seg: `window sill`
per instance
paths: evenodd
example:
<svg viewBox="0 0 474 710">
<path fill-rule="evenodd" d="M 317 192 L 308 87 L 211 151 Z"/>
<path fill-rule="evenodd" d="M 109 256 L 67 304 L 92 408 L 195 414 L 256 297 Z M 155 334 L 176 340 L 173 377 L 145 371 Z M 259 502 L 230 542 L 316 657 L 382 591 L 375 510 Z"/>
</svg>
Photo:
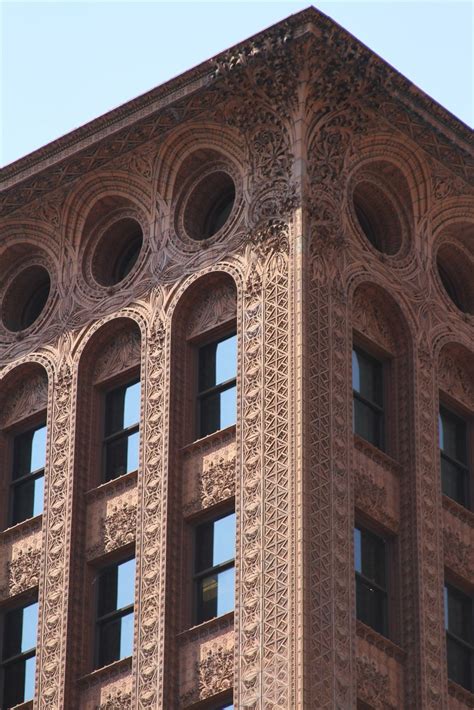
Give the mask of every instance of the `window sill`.
<svg viewBox="0 0 474 710">
<path fill-rule="evenodd" d="M 85 493 L 86 500 L 95 500 L 109 496 L 111 492 L 116 492 L 127 489 L 137 484 L 138 471 L 136 470 L 103 483 L 98 486 L 88 490 Z"/>
<path fill-rule="evenodd" d="M 361 452 L 380 465 L 397 475 L 401 475 L 402 468 L 399 462 L 394 459 L 388 454 L 377 447 L 373 444 L 354 433 L 354 447 Z"/>
<path fill-rule="evenodd" d="M 81 687 L 90 687 L 106 679 L 110 679 L 122 674 L 127 671 L 131 671 L 132 663 L 132 656 L 129 656 L 97 669 L 81 677 L 77 682 Z"/>
<path fill-rule="evenodd" d="M 180 643 L 185 643 L 214 634 L 216 631 L 229 630 L 233 628 L 234 616 L 234 611 L 232 611 L 191 627 L 178 634 L 178 639 Z"/>
<path fill-rule="evenodd" d="M 458 518 L 462 521 L 467 524 L 472 528 L 474 528 L 474 512 L 459 503 L 453 499 L 443 494 L 442 497 L 442 502 L 443 508 L 451 512 L 454 516 Z"/>
<path fill-rule="evenodd" d="M 357 635 L 383 651 L 389 656 L 401 663 L 405 662 L 406 653 L 402 648 L 392 641 L 365 624 L 361 621 L 357 619 L 356 623 Z"/>
<path fill-rule="evenodd" d="M 474 708 L 474 693 L 473 693 L 457 683 L 449 679 L 448 680 L 448 691 L 450 696 L 454 697 L 469 708 Z"/>
<path fill-rule="evenodd" d="M 183 453 L 190 453 L 204 449 L 211 448 L 217 443 L 228 440 L 235 439 L 236 425 L 234 424 L 224 429 L 221 429 L 206 436 L 196 440 L 188 444 L 181 449 Z"/>
<path fill-rule="evenodd" d="M 33 532 L 37 532 L 41 529 L 42 525 L 43 513 L 11 526 L 0 532 L 0 540 L 17 539 Z"/>
</svg>

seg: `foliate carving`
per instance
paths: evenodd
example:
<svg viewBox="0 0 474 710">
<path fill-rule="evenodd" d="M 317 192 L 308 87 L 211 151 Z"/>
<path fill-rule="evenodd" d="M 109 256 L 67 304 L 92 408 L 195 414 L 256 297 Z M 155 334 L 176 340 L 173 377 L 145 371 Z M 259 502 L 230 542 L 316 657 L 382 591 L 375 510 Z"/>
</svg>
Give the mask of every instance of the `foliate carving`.
<svg viewBox="0 0 474 710">
<path fill-rule="evenodd" d="M 8 594 L 8 596 L 14 596 L 27 590 L 38 586 L 40 567 L 41 550 L 29 545 L 19 553 L 15 558 L 7 563 L 6 568 L 7 588 L 2 590 L 3 594 Z"/>
<path fill-rule="evenodd" d="M 97 359 L 94 371 L 94 380 L 97 381 L 108 378 L 125 370 L 132 366 L 140 363 L 140 334 L 137 329 L 129 329 L 119 332 L 106 347 Z"/>
<path fill-rule="evenodd" d="M 236 464 L 235 458 L 229 459 L 225 459 L 222 457 L 205 468 L 199 475 L 199 483 L 198 498 L 187 505 L 184 511 L 185 515 L 197 510 L 210 507 L 235 495 L 235 486 Z"/>
<path fill-rule="evenodd" d="M 369 287 L 363 287 L 357 289 L 354 295 L 353 304 L 353 327 L 374 342 L 380 345 L 389 352 L 395 354 L 397 351 L 397 345 L 394 338 L 393 330 L 386 313 L 378 303 L 377 292 Z"/>
<path fill-rule="evenodd" d="M 211 289 L 207 296 L 200 302 L 198 306 L 189 318 L 189 324 L 188 337 L 198 335 L 230 320 L 235 319 L 236 313 L 236 300 L 235 289 L 232 284 L 227 284 L 213 290 Z"/>
<path fill-rule="evenodd" d="M 114 691 L 107 693 L 105 700 L 98 705 L 95 706 L 95 710 L 129 710 L 132 708 L 131 697 L 131 693 L 120 691 Z"/>
<path fill-rule="evenodd" d="M 391 529 L 398 530 L 398 524 L 388 512 L 387 492 L 383 483 L 379 483 L 375 478 L 366 471 L 356 470 L 355 475 L 355 506 Z"/>
<path fill-rule="evenodd" d="M 207 699 L 224 691 L 232 688 L 233 684 L 234 656 L 232 648 L 226 648 L 221 646 L 217 646 L 208 650 L 205 657 L 195 663 L 195 676 L 197 679 L 197 684 L 195 688 L 184 695 L 180 697 L 181 704 L 185 706 Z"/>
<path fill-rule="evenodd" d="M 458 532 L 444 527 L 443 535 L 445 558 L 446 565 L 463 577 L 471 580 L 474 575 L 474 548 L 463 540 Z"/>
<path fill-rule="evenodd" d="M 466 403 L 468 407 L 472 408 L 474 401 L 474 366 L 472 375 L 470 374 L 467 367 L 464 367 L 462 362 L 450 355 L 448 349 L 444 349 L 441 353 L 439 360 L 439 368 L 438 368 L 440 387 L 443 391 L 462 403 Z M 474 358 L 474 354 L 470 357 Z"/>
<path fill-rule="evenodd" d="M 135 505 L 122 501 L 121 503 L 113 505 L 111 511 L 101 520 L 101 542 L 94 547 L 88 548 L 86 557 L 91 558 L 101 554 L 107 553 L 131 543 L 135 541 L 137 509 Z"/>
<path fill-rule="evenodd" d="M 26 379 L 20 382 L 12 393 L 6 399 L 1 410 L 0 420 L 2 427 L 6 427 L 35 413 L 47 409 L 47 403 L 48 384 L 46 376 L 38 375 Z"/>
<path fill-rule="evenodd" d="M 389 677 L 378 668 L 375 662 L 370 660 L 367 656 L 361 656 L 357 658 L 357 692 L 358 696 L 376 710 L 395 710 L 395 706 L 387 701 L 390 690 Z"/>
</svg>

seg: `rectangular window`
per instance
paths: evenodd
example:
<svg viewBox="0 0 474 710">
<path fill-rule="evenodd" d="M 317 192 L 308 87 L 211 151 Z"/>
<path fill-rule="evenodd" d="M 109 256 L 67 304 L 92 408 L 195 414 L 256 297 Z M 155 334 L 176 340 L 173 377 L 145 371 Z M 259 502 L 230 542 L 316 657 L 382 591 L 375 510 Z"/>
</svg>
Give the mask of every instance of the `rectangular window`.
<svg viewBox="0 0 474 710">
<path fill-rule="evenodd" d="M 43 512 L 44 486 L 44 473 L 46 453 L 46 426 L 42 425 L 15 436 L 13 448 L 13 462 L 11 492 L 11 524 L 16 524 Z"/>
<path fill-rule="evenodd" d="M 439 434 L 441 462 L 442 489 L 444 494 L 455 500 L 462 505 L 468 507 L 469 499 L 469 480 L 467 434 L 467 422 L 446 409 L 441 408 L 439 418 Z"/>
<path fill-rule="evenodd" d="M 98 576 L 97 600 L 96 645 L 96 668 L 102 667 L 113 662 L 132 655 L 133 647 L 134 601 L 135 571 L 135 557 L 106 568 Z"/>
<path fill-rule="evenodd" d="M 104 468 L 104 480 L 109 481 L 127 473 L 138 469 L 139 441 L 140 397 L 140 381 L 135 381 L 106 393 L 105 409 Z"/>
<path fill-rule="evenodd" d="M 384 419 L 383 386 L 383 364 L 371 356 L 359 349 L 353 349 L 352 356 L 353 411 L 353 422 L 354 432 L 380 449 L 384 449 Z"/>
<path fill-rule="evenodd" d="M 234 588 L 235 528 L 235 513 L 233 513 L 200 525 L 195 529 L 195 567 L 194 574 L 196 601 L 196 622 L 200 623 L 234 610 Z"/>
<path fill-rule="evenodd" d="M 445 621 L 447 644 L 447 655 L 448 677 L 471 692 L 474 690 L 474 627 L 473 598 L 447 584 L 444 590 Z"/>
<path fill-rule="evenodd" d="M 354 528 L 354 555 L 356 586 L 356 600 L 357 618 L 383 635 L 388 636 L 387 596 L 387 578 L 386 543 L 382 538 L 364 529 L 358 527 Z"/>
<path fill-rule="evenodd" d="M 36 642 L 38 611 L 38 603 L 34 602 L 27 605 L 5 612 L 3 622 L 2 663 L 1 662 L 3 697 L 2 708 L 10 708 L 20 703 L 33 699 L 34 695 Z"/>
<path fill-rule="evenodd" d="M 237 336 L 234 334 L 199 348 L 198 379 L 198 436 L 202 437 L 236 423 L 236 382 L 237 360 Z"/>
</svg>

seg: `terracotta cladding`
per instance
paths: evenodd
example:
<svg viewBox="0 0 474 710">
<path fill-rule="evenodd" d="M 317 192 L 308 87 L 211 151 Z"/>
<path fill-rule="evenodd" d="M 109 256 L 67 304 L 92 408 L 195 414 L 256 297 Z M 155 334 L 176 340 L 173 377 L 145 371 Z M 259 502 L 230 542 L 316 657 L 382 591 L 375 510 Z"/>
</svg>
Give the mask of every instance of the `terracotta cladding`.
<svg viewBox="0 0 474 710">
<path fill-rule="evenodd" d="M 442 495 L 437 426 L 440 403 L 474 422 L 474 188 L 468 181 L 473 165 L 462 127 L 315 10 L 299 14 L 204 64 L 193 82 L 175 85 L 179 94 L 141 117 L 126 109 L 109 121 L 123 120 L 121 130 L 104 137 L 104 121 L 72 138 L 62 164 L 46 154 L 19 166 L 5 197 L 0 239 L 1 298 L 29 258 L 50 270 L 51 288 L 40 317 L 16 334 L 0 323 L 0 464 L 8 471 L 11 436 L 21 422 L 45 415 L 48 429 L 44 514 L 0 532 L 0 608 L 37 593 L 40 607 L 34 709 L 216 708 L 228 701 L 241 710 L 311 708 L 473 708 L 474 695 L 447 679 L 443 601 L 444 578 L 468 592 L 474 590 L 473 511 Z M 237 520 L 235 611 L 193 627 L 190 609 L 190 528 L 210 512 L 231 510 L 235 504 Z M 95 569 L 134 550 L 136 560 L 134 656 L 92 672 L 92 609 L 89 595 Z M 195 441 L 193 351 L 196 344 L 236 328 L 238 343 L 237 424 Z M 96 440 L 104 388 L 139 373 L 142 384 L 139 471 L 99 484 Z M 388 537 L 396 550 L 391 640 L 356 620 L 352 539 L 355 520 Z M 352 342 L 384 361 L 388 369 L 386 451 L 353 434 L 351 363 Z M 211 164 L 235 184 L 235 198 L 227 222 L 206 240 L 191 239 L 182 216 L 191 188 Z M 140 256 L 121 282 L 103 286 L 94 280 L 94 249 L 110 223 L 125 216 L 139 223 L 144 238 Z M 451 253 L 462 254 L 463 268 L 451 294 L 446 279 Z M 381 237 L 375 240 L 361 217 L 361 209 L 376 221 Z"/>
</svg>

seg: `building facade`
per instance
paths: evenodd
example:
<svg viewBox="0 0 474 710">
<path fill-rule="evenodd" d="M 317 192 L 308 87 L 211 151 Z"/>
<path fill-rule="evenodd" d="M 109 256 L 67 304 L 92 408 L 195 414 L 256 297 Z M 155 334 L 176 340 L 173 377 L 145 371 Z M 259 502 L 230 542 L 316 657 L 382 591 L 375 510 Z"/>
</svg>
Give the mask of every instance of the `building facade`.
<svg viewBox="0 0 474 710">
<path fill-rule="evenodd" d="M 4 169 L 2 180 L 0 246 L 0 607 L 2 708 L 111 710 L 237 707 L 241 710 L 474 708 L 474 481 L 474 208 L 472 135 L 467 128 L 325 16 L 309 8 Z"/>
</svg>

